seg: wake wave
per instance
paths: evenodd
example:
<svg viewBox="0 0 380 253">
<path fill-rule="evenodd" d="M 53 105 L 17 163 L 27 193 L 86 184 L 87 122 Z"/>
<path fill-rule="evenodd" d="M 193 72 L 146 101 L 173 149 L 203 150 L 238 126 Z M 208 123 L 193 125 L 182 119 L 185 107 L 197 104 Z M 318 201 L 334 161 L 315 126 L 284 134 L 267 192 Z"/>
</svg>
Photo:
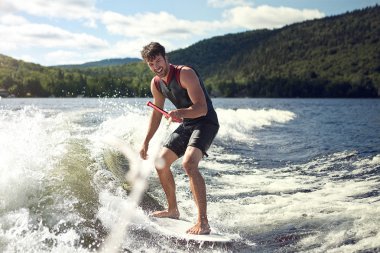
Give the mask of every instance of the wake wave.
<svg viewBox="0 0 380 253">
<path fill-rule="evenodd" d="M 15 110 L 4 110 L 0 111 L 0 202 L 0 230 L 1 246 L 0 251 L 7 252 L 52 252 L 72 252 L 73 247 L 78 247 L 80 240 L 85 240 L 82 233 L 78 232 L 77 227 L 84 223 L 91 223 L 91 212 L 86 208 L 92 205 L 93 194 L 88 189 L 88 176 L 85 169 L 89 162 L 84 157 L 89 156 L 73 136 L 80 127 L 73 123 L 73 115 L 40 109 L 33 106 L 26 106 Z M 86 252 L 83 248 L 76 252 Z"/>
<path fill-rule="evenodd" d="M 65 142 L 70 135 L 69 131 L 61 127 L 65 123 L 65 119 L 59 116 L 55 117 L 48 117 L 40 110 L 34 107 L 25 107 L 23 110 L 2 113 L 2 118 L 0 128 L 0 196 L 0 210 L 11 210 L 20 207 L 29 202 L 30 195 L 39 190 L 39 185 L 43 180 L 48 171 L 53 167 L 57 157 L 65 152 Z"/>
<path fill-rule="evenodd" d="M 253 130 L 271 126 L 272 125 L 277 123 L 282 124 L 286 123 L 294 119 L 296 116 L 293 112 L 281 110 L 273 109 L 262 109 L 258 110 L 248 109 L 239 109 L 235 110 L 229 109 L 223 109 L 217 108 L 216 110 L 219 120 L 220 124 L 220 128 L 218 133 L 217 138 L 230 139 L 241 141 L 242 140 L 251 140 L 253 137 Z"/>
</svg>

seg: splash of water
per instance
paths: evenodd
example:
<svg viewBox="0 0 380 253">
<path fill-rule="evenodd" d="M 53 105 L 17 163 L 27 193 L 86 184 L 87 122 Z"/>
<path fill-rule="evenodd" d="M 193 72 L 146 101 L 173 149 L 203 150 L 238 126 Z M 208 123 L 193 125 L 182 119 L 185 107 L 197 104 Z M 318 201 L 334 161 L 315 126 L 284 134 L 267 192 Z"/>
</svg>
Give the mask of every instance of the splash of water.
<svg viewBox="0 0 380 253">
<path fill-rule="evenodd" d="M 139 155 L 125 142 L 117 138 L 109 136 L 104 139 L 104 142 L 120 151 L 130 162 L 129 170 L 125 177 L 127 181 L 132 187 L 127 199 L 119 209 L 117 221 L 112 225 L 110 234 L 109 234 L 101 248 L 100 252 L 104 253 L 113 252 L 119 252 L 119 249 L 122 244 L 125 237 L 125 233 L 135 214 L 136 210 L 147 187 L 147 180 L 151 172 L 151 160 L 142 160 L 138 159 Z"/>
</svg>

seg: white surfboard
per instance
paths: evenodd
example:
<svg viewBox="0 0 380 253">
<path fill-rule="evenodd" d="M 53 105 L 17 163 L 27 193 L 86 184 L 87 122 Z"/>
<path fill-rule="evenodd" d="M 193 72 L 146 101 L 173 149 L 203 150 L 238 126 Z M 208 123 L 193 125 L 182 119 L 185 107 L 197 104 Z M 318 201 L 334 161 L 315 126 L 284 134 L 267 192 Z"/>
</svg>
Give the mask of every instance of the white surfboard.
<svg viewBox="0 0 380 253">
<path fill-rule="evenodd" d="M 150 217 L 154 225 L 158 231 L 165 235 L 170 237 L 174 237 L 180 239 L 191 240 L 203 242 L 219 242 L 224 243 L 231 242 L 233 238 L 231 238 L 226 235 L 221 234 L 216 232 L 212 229 L 210 234 L 206 235 L 199 235 L 189 234 L 185 232 L 195 224 L 188 221 L 179 219 L 163 218 L 158 218 Z"/>
</svg>

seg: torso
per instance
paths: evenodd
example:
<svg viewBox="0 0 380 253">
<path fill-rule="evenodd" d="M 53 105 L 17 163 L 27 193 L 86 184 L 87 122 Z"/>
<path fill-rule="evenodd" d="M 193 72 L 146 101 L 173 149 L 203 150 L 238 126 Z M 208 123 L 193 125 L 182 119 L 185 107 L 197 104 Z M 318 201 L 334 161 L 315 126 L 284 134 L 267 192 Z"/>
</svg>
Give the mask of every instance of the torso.
<svg viewBox="0 0 380 253">
<path fill-rule="evenodd" d="M 180 74 L 181 70 L 184 66 L 170 64 L 170 70 L 168 75 L 167 82 L 166 82 L 157 76 L 154 77 L 154 82 L 157 89 L 162 94 L 172 102 L 177 109 L 190 107 L 193 103 L 189 97 L 186 89 L 181 86 L 180 81 Z M 208 108 L 208 113 L 204 116 L 198 118 L 192 119 L 184 119 L 184 124 L 190 124 L 202 121 L 206 121 L 210 123 L 219 125 L 216 113 L 213 107 L 212 102 L 206 90 L 203 82 L 196 71 L 193 69 L 197 75 L 202 89 L 204 93 L 206 100 Z"/>
</svg>

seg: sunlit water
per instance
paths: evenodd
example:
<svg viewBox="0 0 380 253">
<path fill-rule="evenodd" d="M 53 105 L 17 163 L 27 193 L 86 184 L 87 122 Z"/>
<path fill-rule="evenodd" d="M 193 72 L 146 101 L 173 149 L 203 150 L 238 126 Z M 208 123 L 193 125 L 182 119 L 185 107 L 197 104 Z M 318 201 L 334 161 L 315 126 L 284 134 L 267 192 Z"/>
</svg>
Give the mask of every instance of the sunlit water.
<svg viewBox="0 0 380 253">
<path fill-rule="evenodd" d="M 235 240 L 228 244 L 201 244 L 167 238 L 154 229 L 148 217 L 149 212 L 165 204 L 165 199 L 153 167 L 153 160 L 162 142 L 176 127 L 175 123 L 168 125 L 163 121 L 150 146 L 150 159 L 144 163 L 137 162 L 137 166 L 151 169 L 142 202 L 136 209 L 132 208 L 125 176 L 132 166 L 114 140 L 133 150 L 128 153 L 134 157 L 144 139 L 151 109 L 145 105 L 148 99 L 1 99 L 0 104 L 0 252 L 100 252 L 117 227 L 124 226 L 120 219 L 130 219 L 119 242 L 114 242 L 116 250 L 128 252 L 280 252 L 380 252 L 380 100 L 213 99 L 221 127 L 207 158 L 201 162 L 200 167 L 207 185 L 208 214 L 212 229 L 229 236 Z M 196 211 L 189 187 L 188 179 L 178 162 L 173 167 L 177 188 L 177 197 L 182 218 L 195 221 Z"/>
</svg>

